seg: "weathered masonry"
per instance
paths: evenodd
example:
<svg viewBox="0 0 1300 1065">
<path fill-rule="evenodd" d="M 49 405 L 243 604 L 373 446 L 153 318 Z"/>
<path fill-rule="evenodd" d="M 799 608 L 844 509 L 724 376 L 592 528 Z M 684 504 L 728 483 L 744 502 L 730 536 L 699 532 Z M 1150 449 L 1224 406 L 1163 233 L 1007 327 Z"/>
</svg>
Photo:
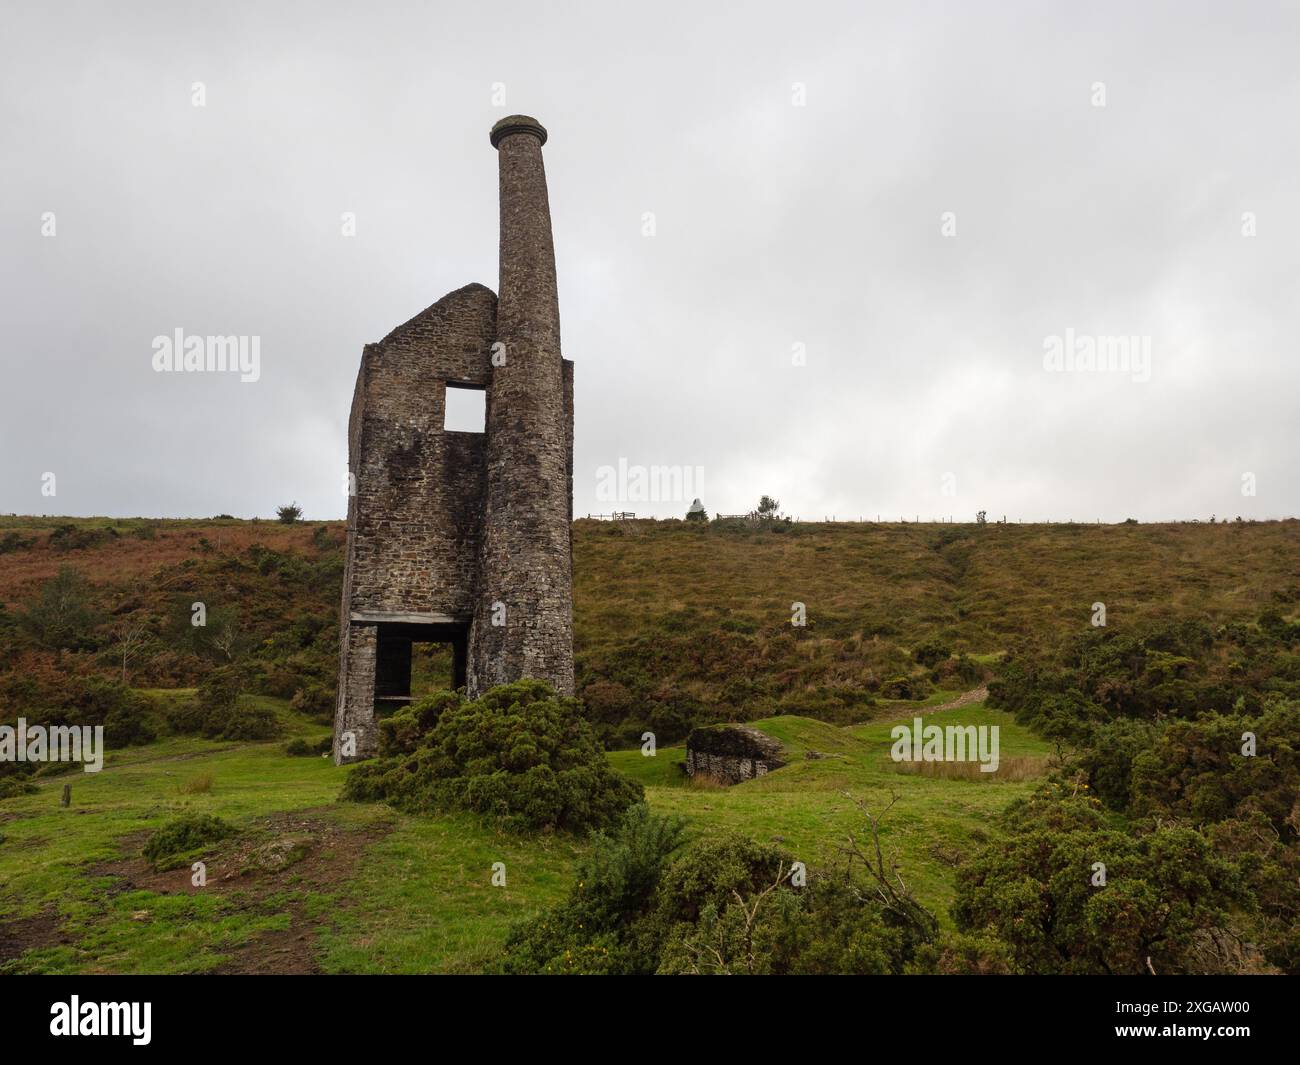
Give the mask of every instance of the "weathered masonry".
<svg viewBox="0 0 1300 1065">
<path fill-rule="evenodd" d="M 753 727 L 741 724 L 695 727 L 687 737 L 685 769 L 688 776 L 702 775 L 728 785 L 741 783 L 787 765 L 787 757 L 783 744 Z"/>
<path fill-rule="evenodd" d="M 376 752 L 377 714 L 410 701 L 412 644 L 427 641 L 452 645 L 454 681 L 471 695 L 527 676 L 547 680 L 562 694 L 573 694 L 571 555 L 573 413 L 573 364 L 561 356 L 555 262 L 542 150 L 547 130 L 529 116 L 513 116 L 495 124 L 489 139 L 498 152 L 500 201 L 500 295 L 477 283 L 450 293 L 378 342 L 365 346 L 349 419 L 349 470 L 351 479 L 334 752 L 336 763 L 365 758 Z M 453 389 L 476 390 L 485 396 L 483 432 L 456 431 L 445 428 L 448 394 Z"/>
</svg>

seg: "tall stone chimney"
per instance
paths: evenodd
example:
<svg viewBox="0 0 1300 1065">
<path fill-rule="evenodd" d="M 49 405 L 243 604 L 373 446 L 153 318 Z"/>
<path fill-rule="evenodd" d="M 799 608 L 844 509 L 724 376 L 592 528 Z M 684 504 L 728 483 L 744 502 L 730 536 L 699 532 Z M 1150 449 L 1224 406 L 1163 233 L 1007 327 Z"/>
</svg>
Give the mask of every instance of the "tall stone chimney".
<svg viewBox="0 0 1300 1065">
<path fill-rule="evenodd" d="M 554 251 L 542 149 L 548 132 L 531 116 L 510 116 L 495 124 L 489 137 L 499 156 L 500 267 L 495 354 L 487 405 L 486 491 L 477 607 L 470 639 L 469 695 L 527 676 L 547 680 L 562 694 L 573 693 L 571 533 L 572 364 L 562 360 Z"/>
</svg>

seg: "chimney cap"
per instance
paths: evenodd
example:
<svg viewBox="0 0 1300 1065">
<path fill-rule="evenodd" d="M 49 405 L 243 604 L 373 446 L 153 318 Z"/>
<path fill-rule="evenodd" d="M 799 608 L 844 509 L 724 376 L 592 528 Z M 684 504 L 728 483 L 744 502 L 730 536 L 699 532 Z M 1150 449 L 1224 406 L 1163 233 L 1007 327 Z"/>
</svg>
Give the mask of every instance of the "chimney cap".
<svg viewBox="0 0 1300 1065">
<path fill-rule="evenodd" d="M 502 119 L 494 124 L 490 133 L 491 144 L 495 148 L 499 147 L 501 140 L 507 136 L 519 133 L 527 133 L 537 137 L 541 144 L 545 144 L 548 136 L 545 128 L 534 117 L 522 115 L 513 115 Z"/>
</svg>

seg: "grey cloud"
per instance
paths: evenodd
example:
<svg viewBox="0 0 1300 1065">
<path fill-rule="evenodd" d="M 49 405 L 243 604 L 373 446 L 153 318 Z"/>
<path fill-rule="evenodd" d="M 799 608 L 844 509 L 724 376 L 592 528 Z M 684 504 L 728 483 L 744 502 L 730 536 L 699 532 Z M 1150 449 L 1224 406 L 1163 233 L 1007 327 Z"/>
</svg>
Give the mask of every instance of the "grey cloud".
<svg viewBox="0 0 1300 1065">
<path fill-rule="evenodd" d="M 802 517 L 871 515 L 1098 519 L 1289 515 L 1298 511 L 1297 236 L 1297 13 L 1268 3 L 1192 11 L 1178 4 L 747 5 L 744 15 L 719 5 L 332 5 L 9 5 L 0 37 L 0 256 L 6 383 L 0 402 L 0 511 L 117 515 L 267 514 L 293 497 L 314 517 L 341 517 L 347 410 L 362 346 L 464 282 L 496 283 L 496 161 L 487 140 L 493 82 L 506 84 L 507 110 L 536 114 L 552 132 L 546 151 L 556 237 L 565 353 L 577 363 L 575 512 L 610 510 L 597 496 L 597 468 L 618 463 L 703 466 L 710 511 L 745 511 L 766 491 Z M 261 336 L 260 381 L 152 372 L 151 339 L 181 326 L 187 333 Z M 1151 336 L 1152 380 L 1043 372 L 1043 339 L 1065 332 Z M 680 514 L 685 503 L 626 503 L 639 513 Z M 57 499 L 40 496 L 42 472 L 59 474 Z M 357 237 L 340 236 L 342 212 L 356 212 Z M 41 237 L 42 212 L 56 212 L 57 237 Z M 1258 237 L 1240 236 L 1244 211 L 1258 216 Z M 1258 474 L 1258 496 L 1239 494 L 1245 471 Z M 1106 108 L 1090 106 L 1092 83 L 1106 83 Z M 206 83 L 207 107 L 190 106 L 194 81 Z M 945 211 L 956 213 L 956 237 L 939 234 Z M 807 106 L 792 106 L 792 83 L 806 84 Z M 807 366 L 791 366 L 793 344 L 806 344 Z M 655 213 L 656 236 L 641 236 L 645 211 Z"/>
</svg>

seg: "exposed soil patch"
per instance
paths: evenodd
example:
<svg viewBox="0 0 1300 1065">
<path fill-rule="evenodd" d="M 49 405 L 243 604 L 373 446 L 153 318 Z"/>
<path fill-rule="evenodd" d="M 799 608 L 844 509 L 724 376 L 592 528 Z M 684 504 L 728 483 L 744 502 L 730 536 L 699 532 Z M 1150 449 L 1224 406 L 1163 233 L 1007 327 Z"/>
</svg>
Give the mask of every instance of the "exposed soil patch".
<svg viewBox="0 0 1300 1065">
<path fill-rule="evenodd" d="M 194 886 L 191 865 L 156 872 L 139 853 L 150 833 L 133 834 L 121 841 L 130 856 L 94 865 L 92 875 L 114 877 L 110 892 L 145 890 L 161 894 L 192 894 L 206 891 L 239 896 L 231 901 L 235 910 L 258 916 L 288 911 L 291 923 L 287 929 L 262 933 L 235 949 L 233 956 L 211 972 L 223 974 L 319 974 L 314 948 L 316 931 L 329 922 L 329 915 L 308 915 L 306 905 L 308 893 L 330 895 L 352 878 L 364 850 L 393 829 L 388 821 L 353 830 L 321 816 L 322 810 L 302 810 L 257 819 L 239 837 L 218 843 L 202 859 L 206 867 L 206 887 Z M 149 921 L 148 911 L 141 911 L 137 919 Z"/>
<path fill-rule="evenodd" d="M 64 919 L 54 909 L 46 909 L 30 917 L 0 921 L 0 966 L 31 950 L 72 943 L 75 937 L 64 931 Z"/>
</svg>

